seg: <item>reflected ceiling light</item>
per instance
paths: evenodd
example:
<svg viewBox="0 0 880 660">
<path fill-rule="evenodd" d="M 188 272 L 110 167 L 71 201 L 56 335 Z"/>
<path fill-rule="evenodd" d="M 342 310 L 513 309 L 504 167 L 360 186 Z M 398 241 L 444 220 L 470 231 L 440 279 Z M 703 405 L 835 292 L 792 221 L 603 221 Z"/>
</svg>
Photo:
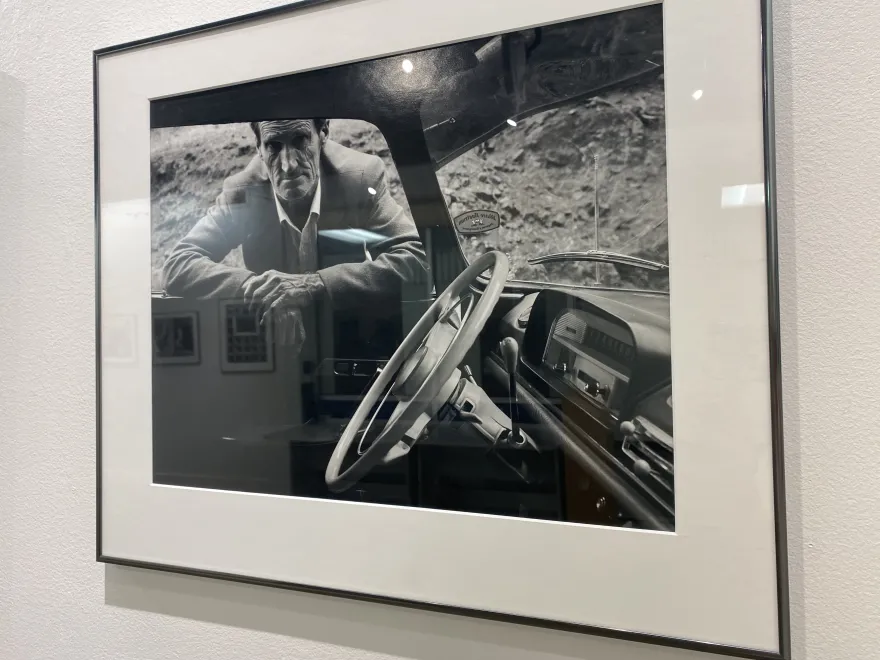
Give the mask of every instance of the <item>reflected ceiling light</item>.
<svg viewBox="0 0 880 660">
<path fill-rule="evenodd" d="M 696 90 L 692 95 L 692 96 L 695 100 L 699 100 L 702 96 L 704 91 L 700 90 Z"/>
<path fill-rule="evenodd" d="M 371 195 L 376 195 L 377 191 L 372 187 L 368 187 L 368 193 Z"/>
<path fill-rule="evenodd" d="M 517 126 L 517 122 L 514 120 L 509 118 L 507 121 L 508 124 L 513 127 Z"/>
<path fill-rule="evenodd" d="M 412 62 L 408 59 L 404 59 L 402 63 L 402 68 L 405 73 L 410 73 L 412 72 L 414 67 Z"/>
</svg>

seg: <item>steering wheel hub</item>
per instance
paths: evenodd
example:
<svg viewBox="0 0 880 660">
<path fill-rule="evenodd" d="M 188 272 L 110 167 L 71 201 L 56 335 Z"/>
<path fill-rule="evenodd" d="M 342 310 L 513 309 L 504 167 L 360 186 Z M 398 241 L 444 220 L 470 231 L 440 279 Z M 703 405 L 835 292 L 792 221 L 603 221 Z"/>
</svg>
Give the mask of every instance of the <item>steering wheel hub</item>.
<svg viewBox="0 0 880 660">
<path fill-rule="evenodd" d="M 401 399 L 408 399 L 415 395 L 421 385 L 433 369 L 439 357 L 426 345 L 422 345 L 405 363 L 398 376 L 392 389 L 392 394 Z"/>
</svg>

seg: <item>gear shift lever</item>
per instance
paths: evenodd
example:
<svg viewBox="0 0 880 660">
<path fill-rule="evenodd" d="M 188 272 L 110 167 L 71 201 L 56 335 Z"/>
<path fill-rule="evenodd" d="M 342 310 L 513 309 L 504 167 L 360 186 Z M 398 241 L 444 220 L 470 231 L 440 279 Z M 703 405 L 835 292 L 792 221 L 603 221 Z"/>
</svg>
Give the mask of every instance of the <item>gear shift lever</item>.
<svg viewBox="0 0 880 660">
<path fill-rule="evenodd" d="M 511 337 L 506 337 L 501 341 L 499 346 L 509 377 L 510 411 L 511 427 L 510 445 L 517 446 L 521 445 L 519 424 L 518 417 L 518 405 L 516 375 L 519 359 L 519 347 L 517 341 Z"/>
</svg>

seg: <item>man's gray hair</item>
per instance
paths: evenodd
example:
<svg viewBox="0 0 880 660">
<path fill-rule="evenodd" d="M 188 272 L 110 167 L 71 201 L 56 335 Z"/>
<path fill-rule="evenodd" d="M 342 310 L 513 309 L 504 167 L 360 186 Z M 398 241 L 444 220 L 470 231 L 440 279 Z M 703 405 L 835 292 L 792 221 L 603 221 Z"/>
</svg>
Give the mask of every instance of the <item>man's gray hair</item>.
<svg viewBox="0 0 880 660">
<path fill-rule="evenodd" d="M 262 122 L 249 122 L 250 126 L 255 135 L 257 146 L 261 146 L 260 123 Z M 323 118 L 312 118 L 319 132 L 329 125 L 329 119 Z"/>
</svg>

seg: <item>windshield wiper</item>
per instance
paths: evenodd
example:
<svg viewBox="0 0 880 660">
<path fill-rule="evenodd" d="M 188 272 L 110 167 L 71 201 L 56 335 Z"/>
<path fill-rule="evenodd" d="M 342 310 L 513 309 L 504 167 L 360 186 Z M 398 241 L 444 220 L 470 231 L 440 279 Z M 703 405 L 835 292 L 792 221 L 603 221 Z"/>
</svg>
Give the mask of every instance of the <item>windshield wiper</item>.
<svg viewBox="0 0 880 660">
<path fill-rule="evenodd" d="M 663 271 L 668 270 L 668 265 L 634 256 L 599 250 L 590 250 L 578 252 L 565 252 L 545 255 L 528 259 L 528 264 L 533 265 L 572 261 L 580 261 L 615 264 L 635 267 L 653 271 Z"/>
</svg>

